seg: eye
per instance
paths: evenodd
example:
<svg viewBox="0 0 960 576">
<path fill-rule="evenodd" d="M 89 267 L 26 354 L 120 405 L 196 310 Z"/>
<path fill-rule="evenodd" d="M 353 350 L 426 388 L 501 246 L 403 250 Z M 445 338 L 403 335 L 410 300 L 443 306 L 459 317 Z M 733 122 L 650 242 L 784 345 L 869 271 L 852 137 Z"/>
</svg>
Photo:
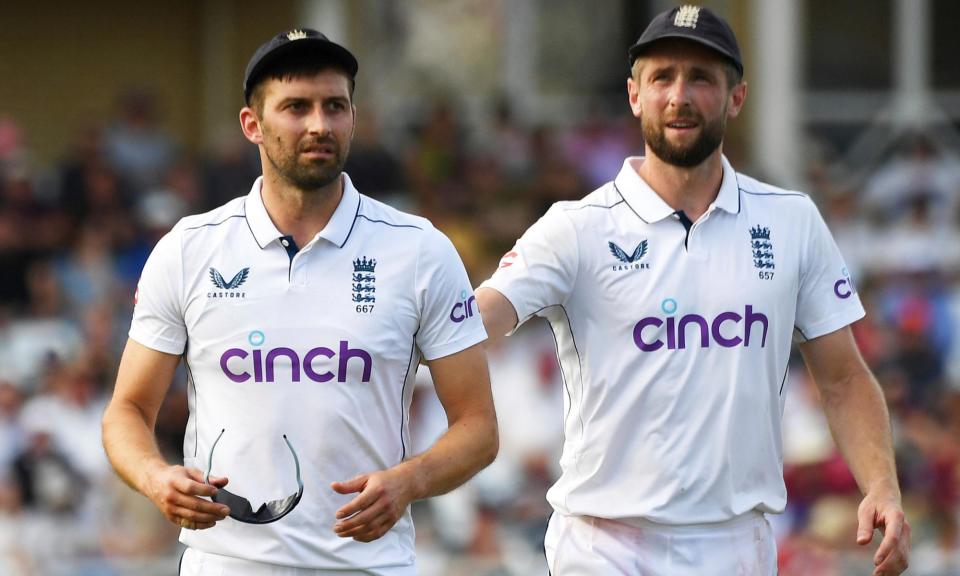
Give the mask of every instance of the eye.
<svg viewBox="0 0 960 576">
<path fill-rule="evenodd" d="M 691 76 L 691 80 L 695 82 L 702 83 L 713 83 L 713 77 L 708 74 L 704 72 L 694 72 Z"/>
<path fill-rule="evenodd" d="M 293 101 L 288 104 L 287 108 L 291 111 L 295 113 L 302 113 L 308 111 L 308 106 L 306 102 L 297 100 L 299 101 Z"/>
<path fill-rule="evenodd" d="M 348 106 L 344 101 L 340 100 L 330 101 L 327 105 L 328 109 L 333 112 L 342 112 L 347 110 Z"/>
<path fill-rule="evenodd" d="M 669 72 L 664 70 L 665 71 L 656 71 L 651 74 L 649 81 L 655 84 L 660 84 L 669 82 L 673 78 Z"/>
</svg>

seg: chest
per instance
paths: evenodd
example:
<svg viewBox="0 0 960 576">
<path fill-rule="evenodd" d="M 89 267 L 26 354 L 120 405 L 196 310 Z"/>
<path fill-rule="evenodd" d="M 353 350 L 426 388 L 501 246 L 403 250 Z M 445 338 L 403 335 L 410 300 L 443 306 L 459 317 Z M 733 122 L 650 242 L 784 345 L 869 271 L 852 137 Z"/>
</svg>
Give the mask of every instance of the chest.
<svg viewBox="0 0 960 576">
<path fill-rule="evenodd" d="M 577 308 L 587 310 L 592 319 L 603 324 L 635 323 L 647 319 L 658 325 L 684 321 L 703 325 L 703 334 L 731 332 L 732 324 L 761 313 L 768 318 L 794 309 L 800 277 L 800 254 L 784 229 L 769 220 L 732 217 L 722 214 L 699 221 L 689 228 L 672 218 L 651 225 L 639 226 L 634 222 L 613 222 L 582 240 L 581 268 L 577 277 L 581 288 Z M 717 322 L 731 324 L 729 329 L 715 331 L 710 328 Z"/>
<path fill-rule="evenodd" d="M 292 363 L 309 357 L 318 362 L 328 360 L 334 365 L 338 356 L 351 355 L 407 362 L 413 337 L 419 323 L 419 307 L 414 289 L 412 259 L 398 257 L 389 250 L 358 242 L 350 249 L 318 245 L 292 255 L 279 246 L 271 246 L 259 251 L 235 251 L 226 246 L 211 251 L 185 271 L 185 318 L 192 361 L 216 363 L 226 354 L 290 358 Z"/>
</svg>

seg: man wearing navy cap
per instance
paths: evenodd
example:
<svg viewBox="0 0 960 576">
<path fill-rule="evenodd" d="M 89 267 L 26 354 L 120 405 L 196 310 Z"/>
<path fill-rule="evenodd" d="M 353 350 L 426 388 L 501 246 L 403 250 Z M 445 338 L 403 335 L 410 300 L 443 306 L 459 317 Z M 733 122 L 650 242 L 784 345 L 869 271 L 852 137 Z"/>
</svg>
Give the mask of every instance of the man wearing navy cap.
<svg viewBox="0 0 960 576">
<path fill-rule="evenodd" d="M 892 453 L 888 415 L 880 389 L 859 354 L 848 325 L 865 315 L 854 286 L 825 222 L 808 196 L 766 184 L 736 172 L 721 152 L 726 123 L 739 115 L 747 93 L 740 52 L 730 26 L 710 9 L 686 5 L 658 14 L 628 52 L 631 74 L 626 83 L 630 108 L 642 124 L 645 156 L 628 158 L 613 180 L 579 201 L 557 203 L 521 237 L 476 294 L 488 333 L 496 339 L 536 314 L 546 318 L 554 331 L 565 388 L 565 442 L 561 460 L 562 475 L 546 496 L 554 508 L 544 543 L 552 576 L 595 575 L 695 576 L 774 575 L 777 569 L 776 545 L 766 515 L 783 512 L 787 502 L 782 469 L 781 422 L 791 343 L 795 339 L 820 392 L 833 434 L 863 493 L 856 542 L 865 546 L 878 528 L 884 535 L 874 557 L 875 575 L 895 575 L 906 569 L 910 529 L 904 518 Z"/>
<path fill-rule="evenodd" d="M 150 498 L 169 520 L 182 528 L 180 539 L 187 547 L 181 563 L 181 575 L 325 576 L 354 574 L 410 576 L 416 573 L 410 502 L 452 490 L 492 461 L 497 451 L 497 427 L 482 343 L 485 334 L 463 265 L 449 240 L 425 219 L 407 215 L 361 194 L 343 171 L 356 121 L 353 93 L 358 64 L 352 53 L 314 30 L 300 29 L 282 33 L 258 48 L 246 69 L 240 123 L 245 136 L 259 148 L 263 172 L 247 194 L 211 212 L 182 219 L 156 246 L 141 275 L 128 343 L 119 368 L 114 397 L 104 416 L 104 445 L 112 463 L 124 481 Z M 158 452 L 152 434 L 158 411 L 181 357 L 189 373 L 189 419 L 185 433 L 183 465 L 169 465 Z M 409 413 L 416 369 L 422 358 L 429 365 L 450 429 L 426 453 L 410 454 Z"/>
</svg>

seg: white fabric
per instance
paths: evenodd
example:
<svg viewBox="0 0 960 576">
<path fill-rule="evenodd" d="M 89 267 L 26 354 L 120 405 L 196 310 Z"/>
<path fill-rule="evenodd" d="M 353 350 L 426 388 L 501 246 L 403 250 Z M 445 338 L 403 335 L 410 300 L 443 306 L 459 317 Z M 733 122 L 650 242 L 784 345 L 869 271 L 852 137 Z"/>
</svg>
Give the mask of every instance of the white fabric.
<svg viewBox="0 0 960 576">
<path fill-rule="evenodd" d="M 840 255 L 817 209 L 806 195 L 781 190 L 736 173 L 724 158 L 722 186 L 715 202 L 687 233 L 675 212 L 637 175 L 642 158 L 629 158 L 616 179 L 577 202 L 558 202 L 524 234 L 483 287 L 494 288 L 510 299 L 522 323 L 535 314 L 548 318 L 555 335 L 565 388 L 565 443 L 561 459 L 562 475 L 547 496 L 560 513 L 612 518 L 642 518 L 666 524 L 719 523 L 753 510 L 781 512 L 785 505 L 781 450 L 782 389 L 795 326 L 800 339 L 814 338 L 834 331 L 862 317 L 864 312 Z"/>
<path fill-rule="evenodd" d="M 770 525 L 761 513 L 749 513 L 742 517 L 720 524 L 674 526 L 643 523 L 638 525 L 598 518 L 555 514 L 551 517 L 545 539 L 545 549 L 551 576 L 772 576 L 777 573 L 776 543 Z"/>
<path fill-rule="evenodd" d="M 178 576 L 361 576 L 415 576 L 416 572 L 412 566 L 367 570 L 330 570 L 302 568 L 259 563 L 232 557 L 208 553 L 189 548 L 184 553 L 181 560 Z"/>
<path fill-rule="evenodd" d="M 228 519 L 209 530 L 181 532 L 182 543 L 212 553 L 281 565 L 333 569 L 413 565 L 413 525 L 408 512 L 387 535 L 368 545 L 334 535 L 334 512 L 355 496 L 335 494 L 329 483 L 393 466 L 410 454 L 409 411 L 415 370 L 421 356 L 430 360 L 462 351 L 486 338 L 468 279 L 453 245 L 425 219 L 407 215 L 359 194 L 345 175 L 345 194 L 325 229 L 291 258 L 263 205 L 258 179 L 250 193 L 209 213 L 186 218 L 158 243 L 141 276 L 130 337 L 151 348 L 173 354 L 184 353 L 190 377 L 189 397 L 190 413 L 184 444 L 184 464 L 205 470 L 212 444 L 222 430 L 226 430 L 215 451 L 212 474 L 230 477 L 230 491 L 248 498 L 252 506 L 296 493 L 294 463 L 281 435 L 286 434 L 299 455 L 305 487 L 302 502 L 290 515 L 272 524 L 253 526 Z"/>
</svg>

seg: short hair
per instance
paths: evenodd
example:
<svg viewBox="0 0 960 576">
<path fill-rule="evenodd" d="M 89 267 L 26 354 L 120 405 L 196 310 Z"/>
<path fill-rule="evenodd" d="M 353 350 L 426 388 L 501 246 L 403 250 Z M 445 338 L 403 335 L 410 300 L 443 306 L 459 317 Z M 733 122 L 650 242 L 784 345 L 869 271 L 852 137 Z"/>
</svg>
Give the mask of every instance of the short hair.
<svg viewBox="0 0 960 576">
<path fill-rule="evenodd" d="M 266 80 L 274 80 L 287 81 L 297 78 L 314 75 L 325 70 L 335 70 L 343 74 L 349 80 L 349 96 L 352 103 L 356 83 L 355 79 L 348 70 L 336 63 L 318 58 L 309 52 L 302 52 L 297 54 L 293 54 L 271 65 L 259 75 L 253 82 L 248 103 L 256 112 L 259 117 L 263 116 L 264 96 L 264 86 Z"/>
<path fill-rule="evenodd" d="M 735 66 L 733 62 L 725 58 L 723 60 L 725 74 L 728 82 L 728 89 L 731 89 L 742 82 L 743 76 L 739 69 Z M 631 75 L 635 82 L 640 83 L 639 74 L 643 55 L 639 55 L 634 61 L 631 68 Z"/>
</svg>

